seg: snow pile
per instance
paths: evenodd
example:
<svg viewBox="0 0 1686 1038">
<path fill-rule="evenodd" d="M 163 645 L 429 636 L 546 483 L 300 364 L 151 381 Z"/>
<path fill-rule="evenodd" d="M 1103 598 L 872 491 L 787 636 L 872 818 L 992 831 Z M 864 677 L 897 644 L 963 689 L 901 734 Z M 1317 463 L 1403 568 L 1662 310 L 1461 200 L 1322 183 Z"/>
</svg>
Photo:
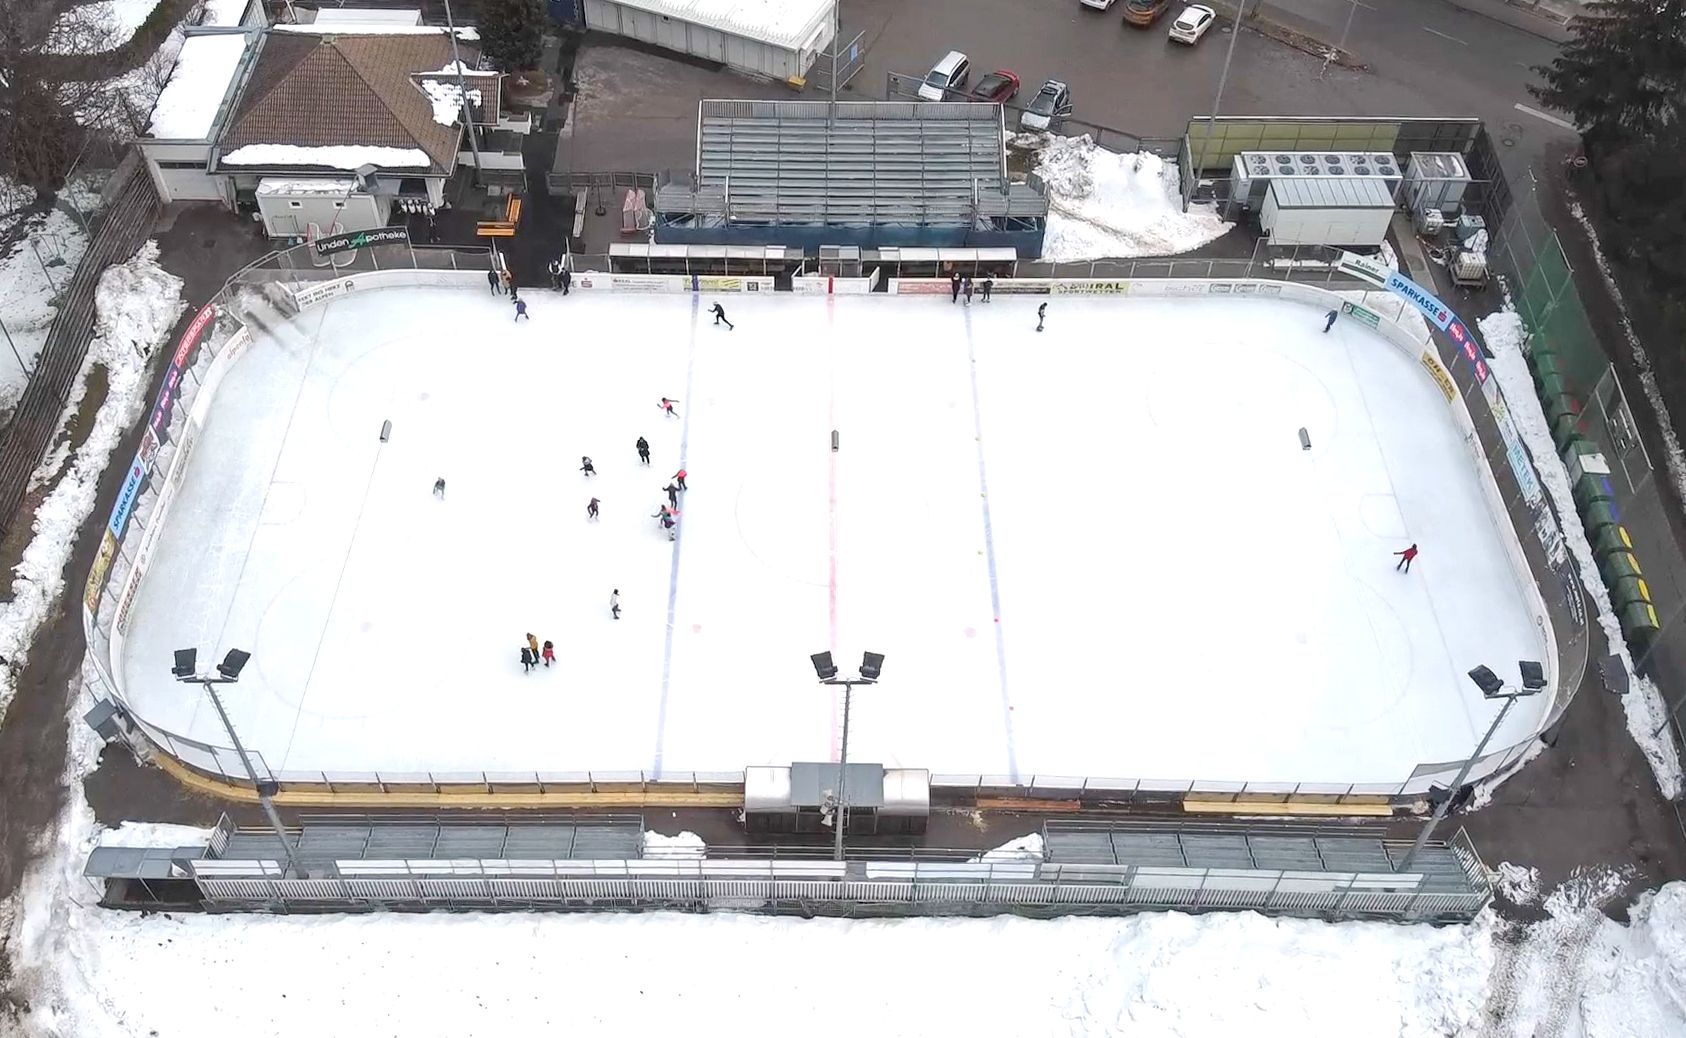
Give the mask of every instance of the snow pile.
<svg viewBox="0 0 1686 1038">
<path fill-rule="evenodd" d="M 221 163 L 228 165 L 274 166 L 321 166 L 352 171 L 365 164 L 386 168 L 424 168 L 432 165 L 426 153 L 418 149 L 363 145 L 345 145 L 312 147 L 277 144 L 251 144 L 233 150 L 221 156 Z"/>
<path fill-rule="evenodd" d="M 642 835 L 642 856 L 647 859 L 675 859 L 700 860 L 706 856 L 706 844 L 700 836 L 688 831 L 683 831 L 673 836 L 667 836 L 654 831 L 645 831 Z"/>
<path fill-rule="evenodd" d="M 1177 166 L 1149 152 L 1114 153 L 1098 147 L 1087 135 L 1075 138 L 1050 136 L 1038 157 L 1035 172 L 1046 184 L 1050 209 L 1041 259 L 1054 262 L 1178 254 L 1193 250 L 1227 233 L 1235 225 L 1223 222 L 1210 205 L 1193 205 L 1187 213 L 1182 212 Z"/>
<path fill-rule="evenodd" d="M 1539 874 L 1537 868 L 1513 864 L 1507 861 L 1498 865 L 1496 887 L 1500 895 L 1512 904 L 1521 905 L 1533 904 L 1539 897 Z"/>
<path fill-rule="evenodd" d="M 1558 454 L 1527 367 L 1524 349 L 1526 334 L 1519 313 L 1504 309 L 1477 321 L 1482 336 L 1494 357 L 1490 367 L 1498 381 L 1511 415 L 1561 519 L 1566 542 L 1597 609 L 1598 619 L 1613 652 L 1619 655 L 1632 678 L 1630 690 L 1622 699 L 1628 731 L 1648 760 L 1663 796 L 1673 799 L 1681 791 L 1683 771 L 1670 733 L 1654 734 L 1667 717 L 1664 702 L 1653 681 L 1634 672 L 1633 661 L 1574 502 L 1569 474 Z"/>
<path fill-rule="evenodd" d="M 11 409 L 27 384 L 27 368 L 32 368 L 58 310 L 54 301 L 60 288 L 68 283 L 86 248 L 87 237 L 80 222 L 65 208 L 55 208 L 40 216 L 30 218 L 35 224 L 23 232 L 0 262 L 0 319 L 25 367 L 21 367 L 9 348 L 0 354 L 0 409 Z"/>
<path fill-rule="evenodd" d="M 1625 301 L 1610 269 L 1593 226 L 1578 203 L 1571 203 L 1570 212 L 1582 225 L 1596 262 L 1610 295 L 1616 302 L 1624 336 L 1644 393 L 1657 423 L 1664 445 L 1664 455 L 1670 479 L 1680 499 L 1686 499 L 1686 460 L 1675 432 L 1671 416 L 1663 400 L 1647 353 L 1632 326 Z"/>
<path fill-rule="evenodd" d="M 235 27 L 240 25 L 250 0 L 206 0 L 200 24 L 204 26 Z"/>
<path fill-rule="evenodd" d="M 94 508 L 100 479 L 113 449 L 138 416 L 145 401 L 147 356 L 167 337 L 181 309 L 181 280 L 159 267 L 157 243 L 149 241 L 131 260 L 106 269 L 96 290 L 97 332 L 65 413 L 77 410 L 89 370 L 97 363 L 107 371 L 107 393 L 84 443 L 76 451 L 67 471 L 36 509 L 32 537 L 15 571 L 12 600 L 0 606 L 0 653 L 14 664 L 0 673 L 0 717 L 15 688 L 15 675 L 39 629 L 47 622 L 63 589 L 63 572 L 77 534 Z"/>
<path fill-rule="evenodd" d="M 1033 833 L 1008 842 L 1000 846 L 984 852 L 981 856 L 969 859 L 971 863 L 988 862 L 994 863 L 1025 862 L 1039 863 L 1045 859 L 1044 841 L 1041 833 Z"/>
<path fill-rule="evenodd" d="M 1585 1034 L 1677 1036 L 1686 1032 L 1686 884 L 1675 883 L 1641 896 L 1630 911 L 1630 925 L 1625 929 L 1608 922 L 1601 925 L 1588 960 L 1578 1009 Z"/>
<path fill-rule="evenodd" d="M 248 42 L 245 34 L 193 36 L 182 44 L 176 64 L 153 109 L 148 134 L 157 140 L 202 140 L 210 134 L 218 111 L 233 79 Z"/>
<path fill-rule="evenodd" d="M 462 98 L 463 92 L 458 83 L 436 79 L 422 79 L 419 83 L 432 104 L 433 119 L 442 125 L 450 126 L 457 122 L 462 112 Z M 482 95 L 480 89 L 471 89 L 467 92 L 470 103 L 477 106 L 481 104 Z M 448 67 L 440 72 L 454 75 L 454 68 Z"/>
<path fill-rule="evenodd" d="M 61 15 L 50 32 L 42 50 L 49 53 L 89 53 L 88 47 L 96 47 L 100 52 L 113 50 L 129 41 L 161 0 L 100 0 L 93 4 L 72 8 Z"/>
<path fill-rule="evenodd" d="M 212 830 L 193 826 L 164 823 L 148 823 L 127 821 L 120 824 L 118 828 L 101 830 L 94 846 L 103 847 L 173 847 L 203 846 L 208 844 Z"/>
</svg>

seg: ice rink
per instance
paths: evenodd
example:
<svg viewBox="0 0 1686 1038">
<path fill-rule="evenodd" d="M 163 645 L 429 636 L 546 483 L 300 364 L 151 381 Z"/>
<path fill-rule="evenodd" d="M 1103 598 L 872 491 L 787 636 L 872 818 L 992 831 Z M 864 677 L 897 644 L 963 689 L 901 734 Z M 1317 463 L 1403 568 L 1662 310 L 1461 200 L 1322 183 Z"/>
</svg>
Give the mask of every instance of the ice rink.
<svg viewBox="0 0 1686 1038">
<path fill-rule="evenodd" d="M 1460 434 L 1437 387 L 1414 360 L 1352 320 L 1323 335 L 1321 310 L 1277 300 L 1012 297 L 961 307 L 939 297 L 722 297 L 736 330 L 709 325 L 710 297 L 530 292 L 531 322 L 512 323 L 508 299 L 469 289 L 385 289 L 320 305 L 254 345 L 225 378 L 138 597 L 122 663 L 126 698 L 149 722 L 217 745 L 227 742 L 202 691 L 170 679 L 170 650 L 248 648 L 254 659 L 225 699 L 242 736 L 278 772 L 733 771 L 750 764 L 835 759 L 841 700 L 817 685 L 807 655 L 830 648 L 850 673 L 865 649 L 887 655 L 882 683 L 854 695 L 850 758 L 949 773 L 1303 782 L 1402 782 L 1419 763 L 1455 761 L 1469 752 L 1495 712 L 1464 675 L 1479 662 L 1514 680 L 1516 660 L 1547 658 Z M 676 542 L 650 517 L 680 465 L 691 474 Z M 558 666 L 525 675 L 517 659 L 527 631 L 557 644 Z M 1528 736 L 1546 705 L 1542 696 L 1517 705 L 1494 747 Z M 1407 576 L 1392 554 L 1415 541 L 1423 553 Z M 645 435 L 655 462 L 642 468 L 633 446 Z M 661 396 L 678 397 L 678 419 L 657 409 Z M 1040 301 L 1050 302 L 1046 332 L 1034 332 Z M 607 600 L 618 587 L 625 612 L 613 621 Z"/>
</svg>

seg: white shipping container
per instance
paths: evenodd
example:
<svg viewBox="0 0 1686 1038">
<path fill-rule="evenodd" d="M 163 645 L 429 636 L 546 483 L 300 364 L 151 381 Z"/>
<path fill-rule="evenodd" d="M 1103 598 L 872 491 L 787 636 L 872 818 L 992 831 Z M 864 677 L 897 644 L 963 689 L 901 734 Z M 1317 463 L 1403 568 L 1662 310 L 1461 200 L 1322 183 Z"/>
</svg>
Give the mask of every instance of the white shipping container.
<svg viewBox="0 0 1686 1038">
<path fill-rule="evenodd" d="M 829 45 L 835 31 L 836 0 L 598 0 L 583 0 L 587 28 L 643 41 L 663 48 L 717 62 L 743 71 L 780 80 L 805 77 L 821 50 Z"/>
<path fill-rule="evenodd" d="M 1291 245 L 1376 246 L 1384 241 L 1395 210 L 1393 199 L 1382 182 L 1375 179 L 1307 178 L 1272 181 L 1261 211 L 1261 225 L 1273 244 Z"/>
</svg>

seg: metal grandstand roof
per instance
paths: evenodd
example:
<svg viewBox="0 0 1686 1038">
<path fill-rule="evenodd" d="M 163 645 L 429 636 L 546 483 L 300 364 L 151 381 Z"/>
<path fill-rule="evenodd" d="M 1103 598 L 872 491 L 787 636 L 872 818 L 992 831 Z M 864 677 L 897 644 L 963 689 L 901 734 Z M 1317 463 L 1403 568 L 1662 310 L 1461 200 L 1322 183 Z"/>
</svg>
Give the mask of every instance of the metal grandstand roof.
<svg viewBox="0 0 1686 1038">
<path fill-rule="evenodd" d="M 1001 218 L 1041 218 L 1047 214 L 1047 198 L 1031 185 L 1008 183 L 1000 106 L 968 103 L 843 102 L 704 100 L 699 105 L 697 159 L 691 182 L 669 180 L 658 185 L 656 207 L 659 212 L 689 214 L 702 220 L 738 223 L 854 225 L 899 224 L 966 226 Z"/>
<path fill-rule="evenodd" d="M 412 822 L 305 822 L 295 837 L 295 856 L 305 866 L 345 860 L 394 859 L 638 859 L 643 825 L 637 816 L 602 816 L 560 823 L 537 819 L 529 823 L 474 823 L 419 820 Z M 241 829 L 232 833 L 218 858 L 224 860 L 280 860 L 286 856 L 273 832 L 261 829 Z"/>
</svg>

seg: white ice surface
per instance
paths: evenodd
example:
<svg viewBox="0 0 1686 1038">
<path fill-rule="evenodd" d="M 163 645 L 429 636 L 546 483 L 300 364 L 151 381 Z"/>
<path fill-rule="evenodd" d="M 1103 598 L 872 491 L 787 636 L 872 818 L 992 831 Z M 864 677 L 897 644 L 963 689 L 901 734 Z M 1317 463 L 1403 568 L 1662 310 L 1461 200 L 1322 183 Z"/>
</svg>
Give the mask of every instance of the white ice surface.
<svg viewBox="0 0 1686 1038">
<path fill-rule="evenodd" d="M 386 168 L 427 168 L 431 163 L 426 153 L 420 149 L 362 145 L 344 145 L 311 147 L 280 144 L 252 144 L 237 148 L 221 156 L 221 162 L 230 165 L 275 166 L 305 165 L 354 170 L 367 163 Z"/>
<path fill-rule="evenodd" d="M 255 658 L 226 699 L 245 740 L 277 771 L 725 770 L 833 756 L 840 704 L 815 685 L 807 654 L 831 648 L 847 666 L 865 649 L 887 653 L 884 683 L 854 695 L 852 758 L 955 774 L 1399 783 L 1417 766 L 1465 756 L 1493 714 L 1463 673 L 1478 663 L 1544 656 L 1446 401 L 1416 362 L 1350 320 L 1321 335 L 1321 310 L 1272 300 L 1056 300 L 1038 336 L 1032 299 L 954 307 L 945 299 L 726 299 L 737 330 L 709 326 L 705 298 L 533 294 L 530 323 L 512 324 L 508 300 L 475 290 L 394 289 L 340 299 L 259 341 L 226 378 L 136 604 L 122 668 L 129 701 L 150 722 L 213 743 L 226 741 L 200 692 L 169 680 L 170 650 L 250 648 Z M 649 518 L 682 456 L 692 476 L 676 545 Z M 516 658 L 526 631 L 556 642 L 559 666 L 524 675 Z M 1532 704 L 1513 710 L 1495 747 L 1526 738 L 1539 718 Z M 1410 575 L 1395 573 L 1393 553 L 1415 540 L 1424 551 Z M 640 434 L 654 446 L 655 466 L 640 469 L 632 446 Z M 682 419 L 663 419 L 655 401 L 677 396 Z M 608 617 L 609 589 L 623 593 L 623 618 Z M 586 522 L 588 497 L 603 499 L 602 521 Z M 582 453 L 595 458 L 597 478 L 578 473 Z"/>
<path fill-rule="evenodd" d="M 218 110 L 232 81 L 248 40 L 243 33 L 191 37 L 182 44 L 175 67 L 153 110 L 148 135 L 160 140 L 201 140 L 210 133 Z"/>
</svg>

